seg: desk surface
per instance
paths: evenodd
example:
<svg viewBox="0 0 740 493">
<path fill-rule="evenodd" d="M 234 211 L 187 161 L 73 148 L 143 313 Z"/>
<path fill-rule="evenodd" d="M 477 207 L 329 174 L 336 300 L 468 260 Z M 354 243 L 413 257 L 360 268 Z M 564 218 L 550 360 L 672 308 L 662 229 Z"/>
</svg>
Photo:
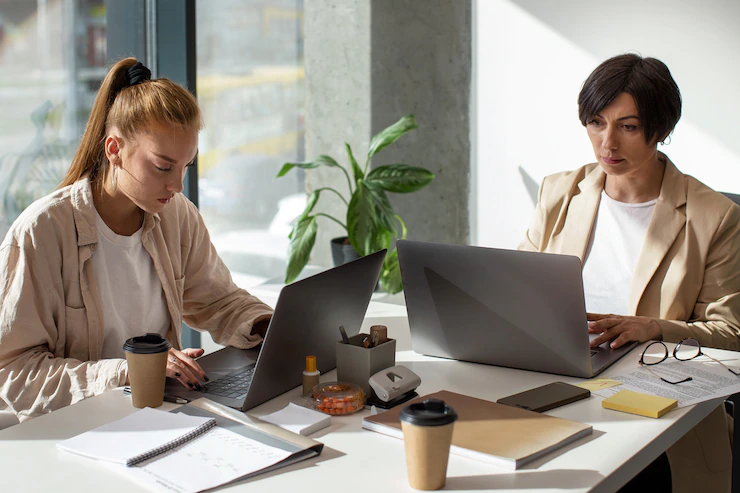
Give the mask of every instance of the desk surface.
<svg viewBox="0 0 740 493">
<path fill-rule="evenodd" d="M 446 490 L 459 491 L 577 491 L 614 492 L 713 410 L 718 400 L 672 411 L 660 419 L 653 419 L 602 409 L 599 396 L 593 397 L 547 412 L 552 415 L 593 425 L 593 434 L 513 472 L 455 455 L 450 456 Z M 4 491 L 89 491 L 128 492 L 141 491 L 135 484 L 93 462 L 56 449 L 55 443 L 134 412 L 130 399 L 118 389 L 0 432 L 0 470 Z M 332 417 L 332 426 L 310 436 L 326 444 L 323 453 L 318 457 L 223 488 L 229 491 L 293 491 L 320 492 L 346 490 L 354 492 L 413 491 L 407 484 L 403 441 L 361 429 L 361 420 L 371 412 L 365 410 L 346 417 Z M 404 364 L 422 377 L 419 394 L 448 390 L 494 401 L 498 398 L 554 381 L 579 382 L 575 378 L 426 357 L 407 350 L 397 353 L 397 362 Z M 389 327 L 389 335 L 396 338 L 409 330 L 405 319 L 394 307 L 376 307 L 375 316 L 369 316 L 364 325 L 383 323 Z M 250 411 L 253 416 L 260 416 L 280 409 L 290 402 L 301 402 L 300 389 L 296 388 Z M 633 367 L 639 352 L 638 348 L 618 362 L 605 376 Z M 710 354 L 729 362 L 740 361 L 740 355 L 731 351 L 709 350 Z M 335 379 L 335 371 L 322 376 L 322 382 Z M 178 406 L 166 403 L 161 409 L 170 410 Z"/>
</svg>

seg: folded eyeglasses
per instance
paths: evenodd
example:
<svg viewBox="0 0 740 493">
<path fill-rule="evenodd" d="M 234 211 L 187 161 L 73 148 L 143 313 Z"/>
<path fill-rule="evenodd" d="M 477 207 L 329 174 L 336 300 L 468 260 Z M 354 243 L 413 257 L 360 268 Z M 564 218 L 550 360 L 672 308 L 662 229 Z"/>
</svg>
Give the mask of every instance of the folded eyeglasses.
<svg viewBox="0 0 740 493">
<path fill-rule="evenodd" d="M 647 346 L 640 357 L 639 364 L 652 374 L 667 383 L 675 385 L 693 380 L 692 376 L 679 381 L 671 381 L 662 377 L 650 369 L 649 366 L 653 366 L 663 362 L 669 357 L 669 351 L 666 345 L 660 341 L 655 341 Z M 673 351 L 673 357 L 679 361 L 688 361 L 696 358 L 700 356 L 705 356 L 724 367 L 735 376 L 740 376 L 740 372 L 737 372 L 730 368 L 720 361 L 704 353 L 699 342 L 694 338 L 685 338 L 676 345 Z"/>
</svg>

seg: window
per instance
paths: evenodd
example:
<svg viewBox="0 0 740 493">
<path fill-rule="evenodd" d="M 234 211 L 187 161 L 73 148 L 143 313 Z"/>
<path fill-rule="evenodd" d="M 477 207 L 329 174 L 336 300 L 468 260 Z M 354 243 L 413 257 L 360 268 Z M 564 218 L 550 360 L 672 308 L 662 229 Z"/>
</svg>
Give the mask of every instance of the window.
<svg viewBox="0 0 740 493">
<path fill-rule="evenodd" d="M 35 200 L 49 193 L 58 186 L 67 170 L 85 126 L 97 90 L 106 72 L 106 12 L 104 0 L 52 0 L 33 2 L 25 0 L 7 0 L 0 3 L 0 106 L 3 110 L 3 117 L 0 121 L 0 237 L 4 237 L 9 227 L 22 210 Z"/>
<path fill-rule="evenodd" d="M 278 179 L 274 179 L 284 162 L 303 161 L 304 147 L 303 0 L 199 0 L 196 5 L 197 93 L 206 125 L 200 136 L 198 164 L 198 193 L 199 207 L 219 254 L 228 266 L 236 283 L 247 288 L 284 274 L 291 222 L 302 210 L 305 204 L 303 176 L 297 173 Z"/>
</svg>

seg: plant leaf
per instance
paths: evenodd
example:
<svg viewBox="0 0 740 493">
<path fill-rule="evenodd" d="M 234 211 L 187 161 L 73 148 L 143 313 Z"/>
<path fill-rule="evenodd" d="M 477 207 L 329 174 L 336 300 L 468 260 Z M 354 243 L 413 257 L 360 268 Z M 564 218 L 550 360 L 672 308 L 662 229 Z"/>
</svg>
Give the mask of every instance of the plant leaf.
<svg viewBox="0 0 740 493">
<path fill-rule="evenodd" d="M 341 167 L 332 157 L 325 155 L 321 155 L 313 160 L 299 163 L 285 163 L 276 177 L 281 177 L 288 173 L 291 170 L 296 167 L 303 169 L 312 169 L 323 165 L 331 167 Z"/>
<path fill-rule="evenodd" d="M 282 177 L 295 167 L 298 167 L 304 169 L 309 169 L 319 167 L 315 162 L 304 162 L 302 163 L 285 163 L 279 172 L 276 176 L 276 178 Z"/>
<path fill-rule="evenodd" d="M 406 239 L 407 233 L 407 228 L 404 221 L 403 220 L 400 216 L 396 214 L 395 217 L 399 222 L 401 226 L 402 229 L 400 239 Z"/>
<path fill-rule="evenodd" d="M 374 208 L 377 221 L 379 226 L 391 232 L 395 232 L 396 228 L 396 219 L 394 210 L 386 193 L 380 189 L 368 187 L 368 192 L 373 203 Z"/>
<path fill-rule="evenodd" d="M 295 228 L 300 221 L 309 216 L 316 204 L 319 198 L 320 194 L 323 189 L 318 189 L 313 191 L 308 195 L 307 199 L 307 203 L 302 213 L 295 219 L 295 223 L 294 227 L 291 231 L 288 236 L 289 239 L 292 239 L 294 234 Z"/>
<path fill-rule="evenodd" d="M 403 288 L 403 284 L 400 271 L 400 265 L 398 259 L 398 252 L 396 248 L 392 252 L 386 255 L 380 277 L 381 287 L 387 292 L 393 294 L 400 292 Z"/>
<path fill-rule="evenodd" d="M 345 143 L 347 153 L 352 167 L 354 178 L 356 183 L 364 178 L 364 174 L 362 170 L 359 166 L 352 152 L 350 145 L 347 143 Z"/>
<path fill-rule="evenodd" d="M 295 225 L 291 234 L 291 239 L 288 252 L 288 261 L 286 269 L 285 283 L 288 284 L 296 279 L 307 263 L 309 259 L 310 253 L 315 243 L 317 230 L 316 216 L 308 216 L 300 219 Z"/>
<path fill-rule="evenodd" d="M 378 251 L 384 249 L 389 249 L 393 238 L 392 231 L 381 228 L 377 230 L 375 237 L 374 251 Z"/>
<path fill-rule="evenodd" d="M 381 131 L 372 138 L 369 148 L 367 157 L 369 159 L 385 147 L 393 143 L 404 134 L 418 127 L 414 115 L 410 114 L 403 117 L 395 123 Z"/>
<path fill-rule="evenodd" d="M 312 191 L 307 198 L 307 203 L 305 208 L 301 215 L 301 218 L 306 217 L 309 215 L 315 206 L 318 200 L 320 195 L 321 189 Z"/>
<path fill-rule="evenodd" d="M 375 241 L 374 239 L 376 227 L 376 216 L 374 204 L 371 197 L 370 191 L 365 184 L 364 181 L 360 181 L 350 201 L 347 212 L 347 221 L 348 237 L 354 249 L 362 256 L 367 255 L 374 252 L 373 248 Z"/>
<path fill-rule="evenodd" d="M 407 193 L 414 192 L 428 185 L 435 177 L 433 173 L 424 168 L 411 166 L 402 164 L 392 164 L 378 167 L 369 172 L 366 179 L 368 186 L 395 193 Z"/>
</svg>

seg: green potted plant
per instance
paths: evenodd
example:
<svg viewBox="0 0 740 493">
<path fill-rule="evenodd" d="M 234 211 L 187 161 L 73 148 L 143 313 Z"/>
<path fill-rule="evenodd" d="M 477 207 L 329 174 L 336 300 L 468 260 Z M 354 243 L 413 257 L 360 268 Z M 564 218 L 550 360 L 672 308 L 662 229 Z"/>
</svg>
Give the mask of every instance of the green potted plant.
<svg viewBox="0 0 740 493">
<path fill-rule="evenodd" d="M 330 156 L 324 155 L 303 163 L 285 163 L 277 176 L 282 177 L 294 168 L 311 169 L 323 166 L 335 168 L 347 176 L 348 194 L 343 194 L 331 187 L 318 188 L 309 194 L 306 206 L 289 235 L 290 241 L 285 282 L 290 283 L 298 276 L 307 263 L 316 239 L 318 218 L 323 217 L 340 224 L 347 232 L 347 241 L 358 255 L 362 256 L 384 249 L 388 249 L 380 279 L 381 287 L 389 293 L 401 292 L 402 286 L 397 250 L 390 248 L 394 240 L 405 238 L 407 231 L 404 221 L 394 210 L 386 193 L 407 193 L 414 192 L 426 186 L 434 179 L 435 175 L 426 169 L 402 164 L 385 165 L 370 170 L 371 157 L 393 143 L 406 133 L 418 127 L 414 115 L 407 115 L 372 137 L 364 167 L 360 167 L 349 145 L 345 143 L 348 158 L 352 171 L 352 176 Z M 338 195 L 348 208 L 344 222 L 328 214 L 312 212 L 322 193 L 327 191 Z"/>
</svg>

